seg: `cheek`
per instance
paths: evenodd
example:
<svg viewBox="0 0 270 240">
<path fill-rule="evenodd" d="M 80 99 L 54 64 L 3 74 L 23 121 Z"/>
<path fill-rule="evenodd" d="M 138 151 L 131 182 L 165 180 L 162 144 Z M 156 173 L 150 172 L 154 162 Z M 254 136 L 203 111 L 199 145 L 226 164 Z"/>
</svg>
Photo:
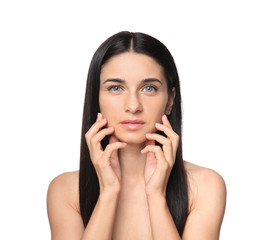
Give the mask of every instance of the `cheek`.
<svg viewBox="0 0 270 240">
<path fill-rule="evenodd" d="M 115 99 L 112 99 L 104 96 L 100 96 L 99 101 L 100 111 L 104 118 L 105 117 L 108 121 L 108 126 L 112 126 L 115 119 L 117 119 L 117 115 L 119 112 L 119 101 L 115 101 Z"/>
<path fill-rule="evenodd" d="M 147 107 L 145 109 L 149 118 L 149 119 L 153 119 L 153 121 L 158 122 L 160 122 L 162 117 L 165 113 L 166 109 L 166 104 L 165 99 L 161 99 L 158 101 L 154 101 L 146 105 Z"/>
</svg>

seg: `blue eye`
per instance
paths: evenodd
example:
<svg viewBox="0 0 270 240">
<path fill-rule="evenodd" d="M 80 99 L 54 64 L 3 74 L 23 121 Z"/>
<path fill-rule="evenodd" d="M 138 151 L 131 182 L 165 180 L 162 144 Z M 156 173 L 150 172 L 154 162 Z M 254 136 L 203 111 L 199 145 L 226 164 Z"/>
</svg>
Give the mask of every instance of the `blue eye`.
<svg viewBox="0 0 270 240">
<path fill-rule="evenodd" d="M 143 88 L 145 90 L 143 91 L 150 92 L 154 91 L 157 89 L 153 86 L 147 86 Z"/>
<path fill-rule="evenodd" d="M 117 86 L 111 86 L 109 89 L 109 91 L 118 92 L 121 90 L 121 87 Z"/>
</svg>

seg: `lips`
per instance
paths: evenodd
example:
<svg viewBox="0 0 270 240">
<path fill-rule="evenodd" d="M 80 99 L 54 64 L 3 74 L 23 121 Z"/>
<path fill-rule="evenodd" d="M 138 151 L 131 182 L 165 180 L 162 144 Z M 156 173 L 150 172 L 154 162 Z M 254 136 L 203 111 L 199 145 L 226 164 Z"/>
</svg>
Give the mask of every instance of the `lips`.
<svg viewBox="0 0 270 240">
<path fill-rule="evenodd" d="M 125 128 L 129 130 L 136 130 L 142 128 L 144 126 L 145 122 L 141 120 L 125 120 L 121 122 L 121 125 Z"/>
<path fill-rule="evenodd" d="M 141 120 L 125 120 L 120 123 L 122 124 L 144 124 L 145 122 Z"/>
</svg>

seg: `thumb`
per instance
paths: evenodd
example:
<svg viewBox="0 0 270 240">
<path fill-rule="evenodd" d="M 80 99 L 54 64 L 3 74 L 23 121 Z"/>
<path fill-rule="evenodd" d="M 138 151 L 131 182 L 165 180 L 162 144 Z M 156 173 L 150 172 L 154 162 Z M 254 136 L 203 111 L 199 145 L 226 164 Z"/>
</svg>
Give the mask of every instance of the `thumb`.
<svg viewBox="0 0 270 240">
<path fill-rule="evenodd" d="M 118 139 L 113 135 L 112 134 L 109 140 L 109 144 L 116 143 L 114 142 L 118 142 Z M 117 150 L 115 150 L 111 153 L 111 157 L 114 159 L 116 159 L 118 155 Z"/>
<path fill-rule="evenodd" d="M 152 159 L 156 156 L 155 155 L 153 152 L 148 152 L 147 155 L 147 160 Z M 149 145 L 155 145 L 155 141 L 153 140 L 148 140 L 147 138 L 146 142 L 145 147 Z"/>
</svg>

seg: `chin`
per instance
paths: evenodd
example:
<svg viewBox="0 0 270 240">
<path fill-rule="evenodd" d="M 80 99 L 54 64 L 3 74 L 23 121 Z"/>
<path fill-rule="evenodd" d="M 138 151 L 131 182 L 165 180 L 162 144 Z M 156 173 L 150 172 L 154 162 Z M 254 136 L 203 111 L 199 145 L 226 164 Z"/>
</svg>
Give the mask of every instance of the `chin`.
<svg viewBox="0 0 270 240">
<path fill-rule="evenodd" d="M 117 133 L 116 131 L 115 136 L 116 138 L 120 140 L 118 141 L 124 142 L 128 144 L 141 144 L 145 142 L 146 140 L 145 133 L 141 134 L 143 133 L 130 132 L 132 133 Z"/>
<path fill-rule="evenodd" d="M 119 137 L 118 139 L 122 142 L 124 142 L 128 144 L 140 144 L 145 143 L 146 139 L 146 137 L 135 137 L 137 138 L 133 137 Z"/>
</svg>

